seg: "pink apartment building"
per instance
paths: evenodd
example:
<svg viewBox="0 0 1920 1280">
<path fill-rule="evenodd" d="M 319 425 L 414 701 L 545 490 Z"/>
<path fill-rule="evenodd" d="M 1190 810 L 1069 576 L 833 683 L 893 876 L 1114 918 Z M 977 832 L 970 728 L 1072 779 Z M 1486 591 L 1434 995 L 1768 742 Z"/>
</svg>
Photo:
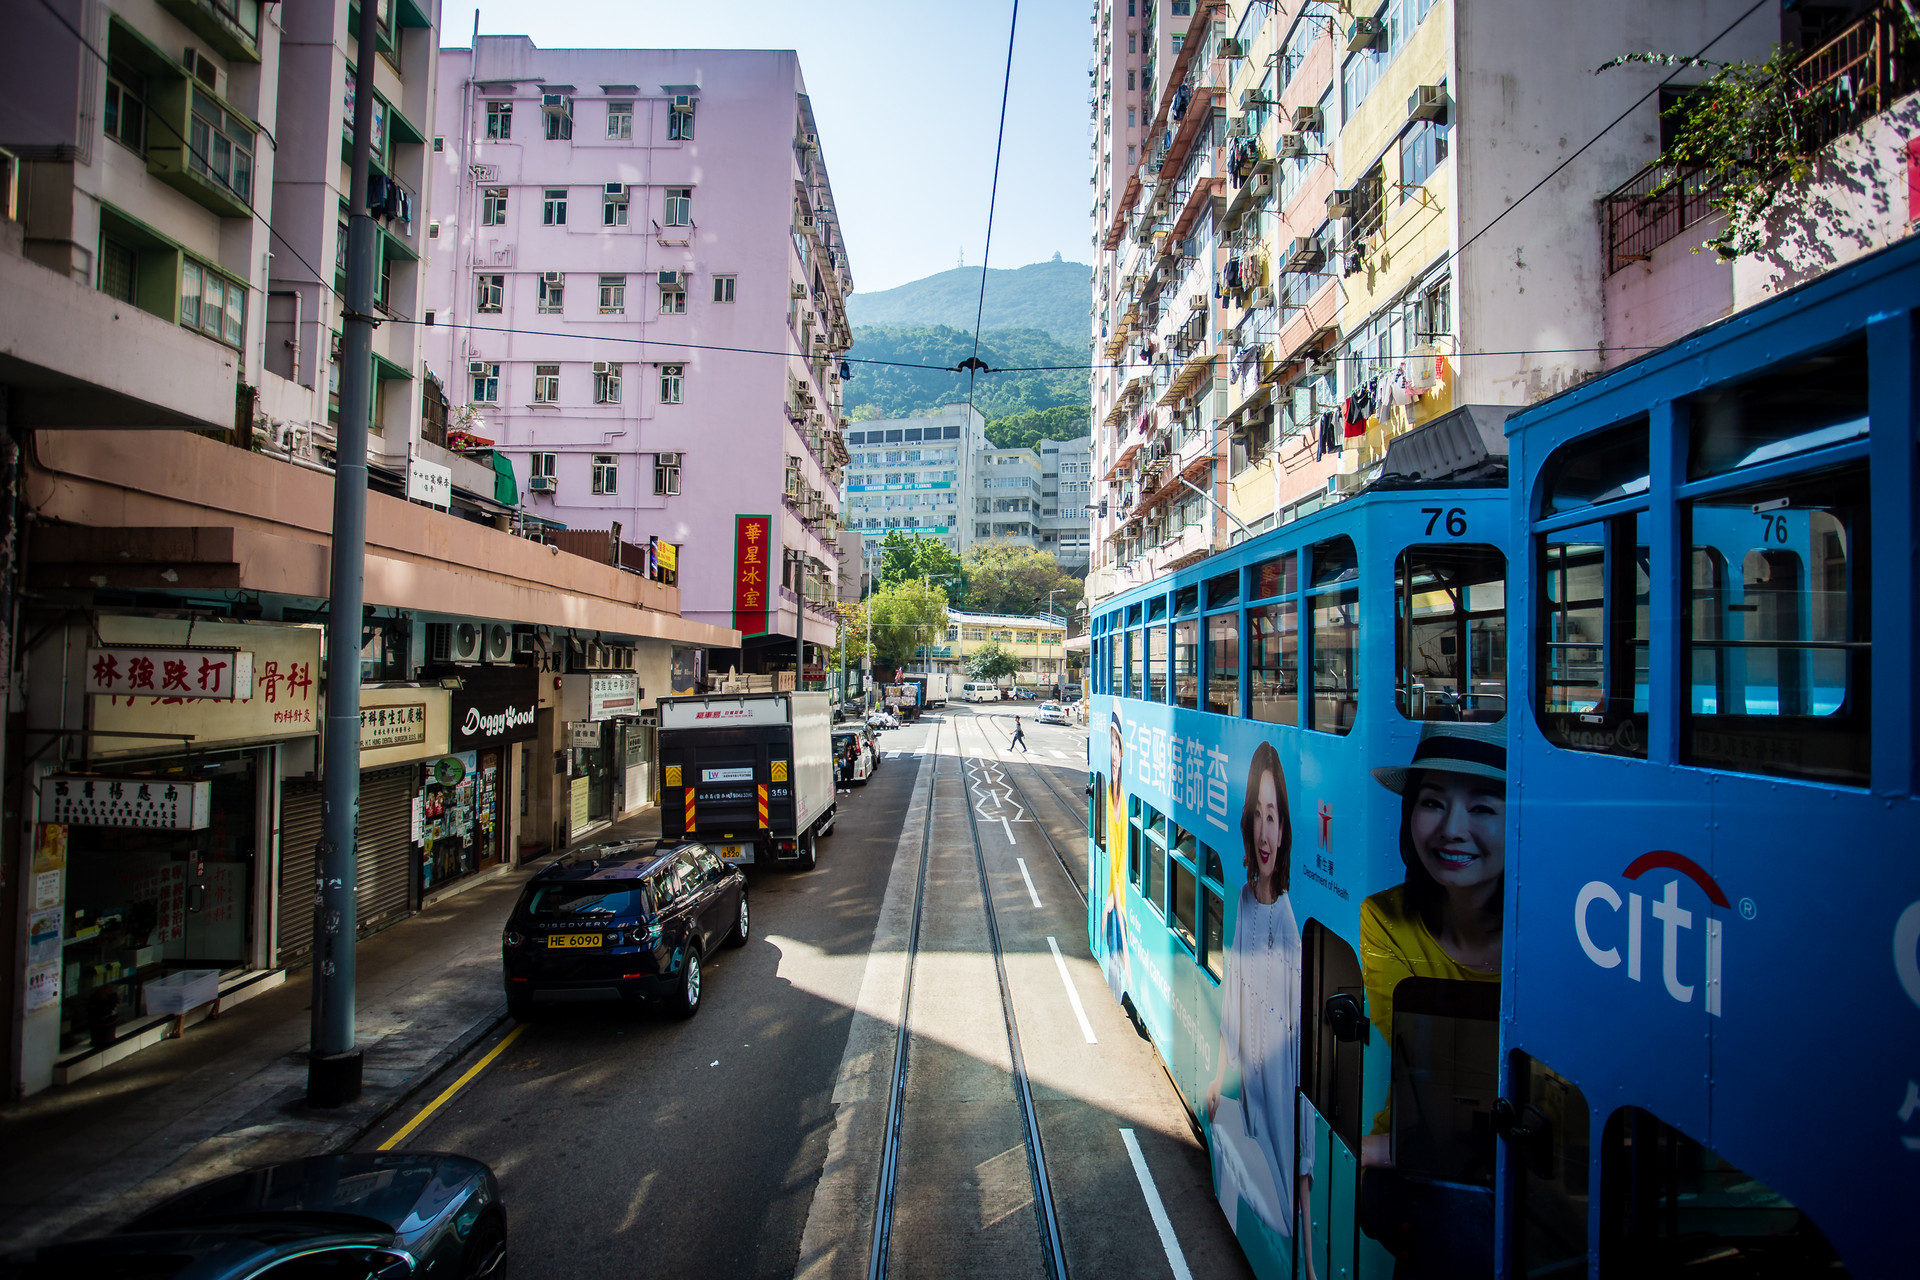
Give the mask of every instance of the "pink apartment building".
<svg viewBox="0 0 1920 1280">
<path fill-rule="evenodd" d="M 841 355 L 852 340 L 843 303 L 853 284 L 805 84 L 794 51 L 540 49 L 524 36 L 478 36 L 473 49 L 442 49 L 427 229 L 426 366 L 446 387 L 449 428 L 497 442 L 514 463 L 528 515 L 576 529 L 616 530 L 626 543 L 673 543 L 685 617 L 731 627 L 743 613 L 742 671 L 790 669 L 803 592 L 808 643 L 831 645 L 840 481 L 847 458 L 839 430 Z M 766 516 L 764 544 L 749 558 L 740 516 Z"/>
</svg>

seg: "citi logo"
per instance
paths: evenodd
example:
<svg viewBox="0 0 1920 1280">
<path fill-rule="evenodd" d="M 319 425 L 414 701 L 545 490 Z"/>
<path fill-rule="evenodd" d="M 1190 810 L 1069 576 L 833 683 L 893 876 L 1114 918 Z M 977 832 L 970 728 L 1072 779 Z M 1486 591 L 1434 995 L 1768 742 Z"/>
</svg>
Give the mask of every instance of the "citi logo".
<svg viewBox="0 0 1920 1280">
<path fill-rule="evenodd" d="M 1680 878 L 1668 880 L 1659 896 L 1644 904 L 1641 893 L 1628 891 L 1625 901 L 1610 883 L 1598 880 L 1587 882 L 1576 897 L 1573 921 L 1580 946 L 1591 961 L 1603 969 L 1617 968 L 1624 960 L 1629 980 L 1642 981 L 1643 933 L 1643 906 L 1660 925 L 1661 974 L 1667 993 L 1679 1003 L 1691 1003 L 1696 987 L 1682 979 L 1684 941 L 1681 934 L 1694 928 L 1694 912 L 1680 905 Z M 1715 907 L 1728 908 L 1728 899 L 1713 878 L 1691 859 L 1672 851 L 1651 851 L 1635 859 L 1623 872 L 1623 878 L 1635 882 L 1648 872 L 1662 869 L 1674 871 L 1695 883 Z M 1723 920 L 1706 913 L 1703 924 L 1704 964 L 1701 974 L 1704 1007 L 1711 1016 L 1721 1016 Z M 1599 916 L 1595 909 L 1604 904 L 1611 916 Z M 1625 911 L 1623 939 L 1618 917 Z M 1596 930 L 1611 946 L 1596 940 Z"/>
</svg>

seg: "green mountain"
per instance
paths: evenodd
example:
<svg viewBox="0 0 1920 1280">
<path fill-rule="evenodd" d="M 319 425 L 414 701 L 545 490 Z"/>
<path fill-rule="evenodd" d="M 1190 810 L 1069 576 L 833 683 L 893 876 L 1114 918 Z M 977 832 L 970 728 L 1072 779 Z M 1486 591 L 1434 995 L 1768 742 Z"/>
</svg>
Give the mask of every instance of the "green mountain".
<svg viewBox="0 0 1920 1280">
<path fill-rule="evenodd" d="M 1089 333 L 1090 267 L 1080 263 L 1049 261 L 1010 270 L 987 270 L 984 312 L 980 323 L 983 330 L 1038 329 L 1070 347 L 1084 347 Z M 972 333 L 980 301 L 981 267 L 966 267 L 943 272 L 885 291 L 853 294 L 848 300 L 849 317 L 854 325 L 941 325 Z"/>
<path fill-rule="evenodd" d="M 974 353 L 972 331 L 941 325 L 870 325 L 856 328 L 848 358 L 855 376 L 843 392 L 849 418 L 909 417 L 968 399 L 970 375 L 952 370 Z M 976 374 L 972 380 L 973 403 L 989 420 L 1077 405 L 1083 414 L 1089 398 L 1085 346 L 1068 347 L 1038 329 L 983 331 L 977 355 L 991 368 L 1024 371 Z M 1086 434 L 1084 424 L 1071 435 Z"/>
</svg>

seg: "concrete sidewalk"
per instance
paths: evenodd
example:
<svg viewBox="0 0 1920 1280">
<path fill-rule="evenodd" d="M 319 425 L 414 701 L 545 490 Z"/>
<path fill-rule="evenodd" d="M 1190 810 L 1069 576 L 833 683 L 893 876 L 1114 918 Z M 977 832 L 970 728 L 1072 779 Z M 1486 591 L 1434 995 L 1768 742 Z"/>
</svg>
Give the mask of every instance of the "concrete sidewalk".
<svg viewBox="0 0 1920 1280">
<path fill-rule="evenodd" d="M 365 1052 L 363 1096 L 338 1110 L 316 1110 L 305 1105 L 306 1052 L 309 1044 L 309 970 L 295 970 L 285 984 L 169 1040 L 88 1076 L 0 1109 L 0 1236 L 11 1248 L 108 1230 L 181 1189 L 234 1171 L 307 1155 L 347 1150 L 506 1019 L 499 964 L 499 931 L 523 883 L 548 860 L 537 859 L 448 899 L 359 943 L 357 965 L 357 1042 Z M 590 836 L 590 842 L 658 836 L 658 809 L 652 808 Z"/>
</svg>

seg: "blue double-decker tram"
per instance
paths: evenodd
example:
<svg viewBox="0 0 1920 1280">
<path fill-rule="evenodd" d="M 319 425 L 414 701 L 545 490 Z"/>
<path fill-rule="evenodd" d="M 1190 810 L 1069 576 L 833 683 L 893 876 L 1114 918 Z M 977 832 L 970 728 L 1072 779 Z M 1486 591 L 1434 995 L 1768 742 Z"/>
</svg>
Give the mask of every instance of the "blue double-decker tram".
<svg viewBox="0 0 1920 1280">
<path fill-rule="evenodd" d="M 1089 934 L 1113 991 L 1150 1035 L 1208 1140 L 1218 1201 L 1260 1276 L 1909 1276 L 1920 1262 L 1920 815 L 1915 806 L 1916 342 L 1920 242 L 1906 241 L 1521 413 L 1464 408 L 1395 442 L 1382 479 L 1354 498 L 1103 603 L 1093 619 Z"/>
</svg>

